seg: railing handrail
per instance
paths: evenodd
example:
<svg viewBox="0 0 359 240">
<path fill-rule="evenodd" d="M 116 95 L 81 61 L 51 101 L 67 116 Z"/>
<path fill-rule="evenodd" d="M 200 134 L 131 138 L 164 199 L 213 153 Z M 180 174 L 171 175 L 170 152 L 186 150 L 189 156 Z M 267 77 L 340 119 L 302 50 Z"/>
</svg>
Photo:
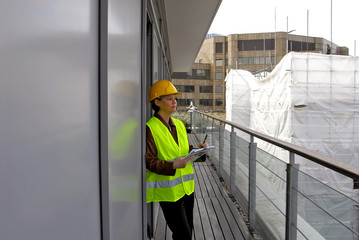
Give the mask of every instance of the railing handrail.
<svg viewBox="0 0 359 240">
<path fill-rule="evenodd" d="M 328 156 L 304 148 L 282 140 L 264 134 L 243 126 L 205 113 L 197 110 L 192 110 L 195 112 L 211 118 L 234 127 L 257 138 L 261 139 L 272 144 L 294 153 L 307 159 L 340 173 L 355 180 L 359 180 L 359 167 L 354 166 L 337 160 Z"/>
</svg>

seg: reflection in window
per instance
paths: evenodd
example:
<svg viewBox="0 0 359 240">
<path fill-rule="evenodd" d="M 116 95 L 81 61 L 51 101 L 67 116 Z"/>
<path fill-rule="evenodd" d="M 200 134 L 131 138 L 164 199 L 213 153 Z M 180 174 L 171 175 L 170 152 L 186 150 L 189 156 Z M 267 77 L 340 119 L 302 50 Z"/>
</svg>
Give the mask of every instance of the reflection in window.
<svg viewBox="0 0 359 240">
<path fill-rule="evenodd" d="M 223 65 L 223 60 L 221 59 L 216 59 L 215 65 L 217 66 L 215 67 L 222 67 Z"/>
<path fill-rule="evenodd" d="M 216 106 L 222 106 L 223 104 L 223 100 L 221 99 L 216 99 Z"/>
</svg>

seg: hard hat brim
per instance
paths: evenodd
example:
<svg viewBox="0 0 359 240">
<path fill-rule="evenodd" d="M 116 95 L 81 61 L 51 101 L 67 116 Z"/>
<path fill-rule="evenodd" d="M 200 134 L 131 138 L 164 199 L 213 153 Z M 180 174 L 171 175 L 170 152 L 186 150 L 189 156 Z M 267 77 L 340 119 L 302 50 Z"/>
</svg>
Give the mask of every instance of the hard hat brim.
<svg viewBox="0 0 359 240">
<path fill-rule="evenodd" d="M 154 97 L 148 101 L 150 103 L 154 100 L 161 97 L 171 95 L 180 95 L 183 93 L 181 92 L 173 92 L 175 93 L 165 94 L 167 95 L 162 95 L 158 97 Z"/>
</svg>

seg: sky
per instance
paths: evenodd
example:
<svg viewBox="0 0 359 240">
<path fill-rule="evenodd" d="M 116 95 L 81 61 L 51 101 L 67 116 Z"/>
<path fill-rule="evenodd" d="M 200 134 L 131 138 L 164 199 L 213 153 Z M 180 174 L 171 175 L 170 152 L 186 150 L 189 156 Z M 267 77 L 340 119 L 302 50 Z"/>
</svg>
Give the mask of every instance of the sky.
<svg viewBox="0 0 359 240">
<path fill-rule="evenodd" d="M 223 0 L 214 19 L 208 33 L 215 33 L 225 35 L 234 34 L 264 32 L 287 31 L 287 21 L 288 23 L 288 31 L 296 30 L 290 34 L 299 35 L 307 35 L 315 37 L 322 37 L 340 46 L 345 46 L 349 48 L 349 55 L 354 55 L 354 42 L 356 39 L 356 55 L 359 56 L 359 0 L 263 0 Z"/>
</svg>

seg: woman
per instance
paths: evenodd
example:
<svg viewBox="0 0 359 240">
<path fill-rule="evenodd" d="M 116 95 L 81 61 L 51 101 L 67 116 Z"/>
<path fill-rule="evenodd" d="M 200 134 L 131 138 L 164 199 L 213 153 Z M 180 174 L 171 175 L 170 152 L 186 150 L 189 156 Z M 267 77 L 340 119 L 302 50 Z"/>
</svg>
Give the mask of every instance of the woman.
<svg viewBox="0 0 359 240">
<path fill-rule="evenodd" d="M 192 165 L 189 158 L 184 158 L 193 147 L 189 145 L 186 129 L 181 121 L 170 117 L 177 110 L 177 104 L 176 95 L 183 94 L 176 90 L 172 83 L 167 80 L 160 80 L 151 86 L 149 93 L 149 100 L 155 113 L 153 117 L 147 122 L 146 133 L 146 159 L 147 203 L 152 202 L 159 202 L 167 223 L 173 234 L 172 237 L 175 240 L 191 240 L 193 225 L 194 185 L 194 173 Z M 199 147 L 207 147 L 207 143 L 199 143 Z"/>
</svg>

